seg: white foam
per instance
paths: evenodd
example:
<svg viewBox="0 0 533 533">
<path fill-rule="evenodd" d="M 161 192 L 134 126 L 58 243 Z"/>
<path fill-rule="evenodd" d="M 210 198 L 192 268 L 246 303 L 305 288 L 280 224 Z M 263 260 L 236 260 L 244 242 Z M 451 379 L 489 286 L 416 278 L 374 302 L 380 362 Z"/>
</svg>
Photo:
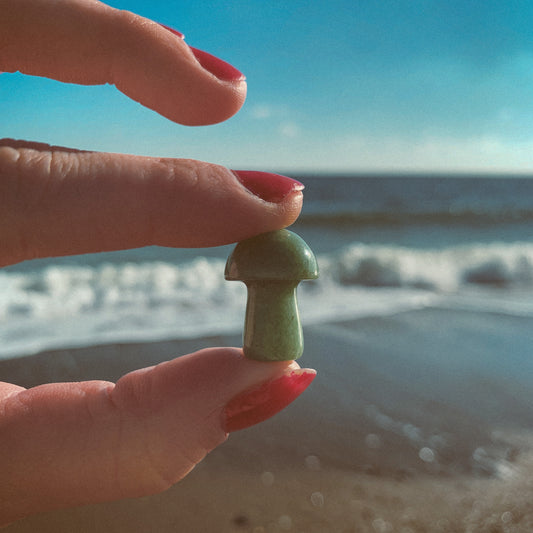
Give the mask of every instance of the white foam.
<svg viewBox="0 0 533 533">
<path fill-rule="evenodd" d="M 343 285 L 424 287 L 442 291 L 453 291 L 470 284 L 502 286 L 533 283 L 533 244 L 526 242 L 496 243 L 454 246 L 436 249 L 416 249 L 399 246 L 380 246 L 361 244 L 355 244 L 348 247 L 327 263 L 331 276 Z"/>
<path fill-rule="evenodd" d="M 147 341 L 156 339 L 189 338 L 214 334 L 237 333 L 242 330 L 246 297 L 244 284 L 224 281 L 224 259 L 199 258 L 186 264 L 157 261 L 134 263 L 103 263 L 95 266 L 79 265 L 48 266 L 34 272 L 0 271 L 0 357 L 34 353 L 43 349 L 117 342 Z M 391 246 L 353 245 L 336 254 L 319 257 L 321 276 L 319 280 L 300 284 L 299 292 L 300 310 L 304 325 L 369 316 L 381 316 L 401 311 L 439 305 L 484 311 L 488 310 L 528 316 L 533 315 L 533 299 L 525 297 L 533 288 L 533 245 L 528 243 L 461 246 L 430 250 L 422 250 Z M 495 286 L 506 286 L 506 291 L 496 294 L 486 290 Z"/>
<path fill-rule="evenodd" d="M 245 297 L 245 288 L 241 284 L 224 282 L 223 274 L 224 261 L 200 259 L 185 265 L 176 265 L 161 262 L 134 264 L 104 264 L 94 268 L 79 266 L 52 266 L 30 274 L 0 272 L 0 286 L 4 288 L 0 304 L 0 357 L 34 352 L 47 348 L 87 345 L 108 342 L 149 340 L 167 338 L 183 338 L 221 332 L 237 331 L 241 326 Z"/>
</svg>

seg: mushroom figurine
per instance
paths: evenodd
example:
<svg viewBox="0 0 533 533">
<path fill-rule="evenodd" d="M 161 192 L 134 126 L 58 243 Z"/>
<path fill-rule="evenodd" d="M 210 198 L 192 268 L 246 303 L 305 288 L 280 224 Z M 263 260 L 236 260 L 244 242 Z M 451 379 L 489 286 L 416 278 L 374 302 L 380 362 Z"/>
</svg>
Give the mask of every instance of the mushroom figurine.
<svg viewBox="0 0 533 533">
<path fill-rule="evenodd" d="M 243 338 L 243 350 L 246 357 L 257 360 L 267 361 L 294 360 L 303 354 L 303 336 L 296 298 L 296 288 L 301 280 L 318 278 L 318 266 L 314 254 L 302 238 L 290 231 L 283 229 L 259 235 L 238 243 L 226 263 L 225 278 L 232 281 L 239 280 L 246 284 L 248 293 Z"/>
</svg>

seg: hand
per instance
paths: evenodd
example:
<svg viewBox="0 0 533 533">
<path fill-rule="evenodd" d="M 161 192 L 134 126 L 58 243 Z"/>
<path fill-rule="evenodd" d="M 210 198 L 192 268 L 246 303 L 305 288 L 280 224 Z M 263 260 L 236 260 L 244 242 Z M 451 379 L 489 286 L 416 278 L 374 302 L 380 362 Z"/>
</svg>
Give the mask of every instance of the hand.
<svg viewBox="0 0 533 533">
<path fill-rule="evenodd" d="M 301 370 L 295 362 L 261 363 L 245 359 L 240 350 L 219 348 L 202 351 L 128 374 L 115 384 L 107 382 L 57 383 L 27 389 L 0 382 L 0 525 L 42 510 L 150 494 L 163 490 L 186 475 L 209 451 L 226 439 L 228 433 L 268 418 L 291 402 L 314 379 L 315 371 Z M 236 172 L 204 162 L 86 152 L 5 139 L 0 144 L 0 266 L 34 258 L 103 251 L 150 245 L 198 247 L 221 245 L 289 225 L 298 217 L 302 203 L 301 184 L 284 177 L 252 172 Z M 245 99 L 246 85 L 242 75 L 232 67 L 199 50 L 192 50 L 176 33 L 131 13 L 119 11 L 93 0 L 0 0 L 0 71 L 16 71 L 81 84 L 112 83 L 125 94 L 174 121 L 184 124 L 207 124 L 222 121 L 237 112 Z"/>
</svg>

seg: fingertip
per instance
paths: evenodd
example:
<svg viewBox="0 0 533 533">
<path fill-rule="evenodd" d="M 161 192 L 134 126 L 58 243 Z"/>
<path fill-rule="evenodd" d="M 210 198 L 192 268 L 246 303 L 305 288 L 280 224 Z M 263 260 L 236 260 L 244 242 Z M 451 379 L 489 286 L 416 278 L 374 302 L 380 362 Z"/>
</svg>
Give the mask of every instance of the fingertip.
<svg viewBox="0 0 533 533">
<path fill-rule="evenodd" d="M 252 171 L 234 170 L 233 172 L 241 184 L 250 192 L 256 196 L 268 202 L 279 203 L 291 193 L 296 192 L 303 191 L 304 185 L 299 181 L 289 177 L 278 174 L 269 173 L 257 171 Z"/>
<path fill-rule="evenodd" d="M 284 201 L 284 215 L 286 223 L 285 227 L 292 225 L 296 221 L 300 214 L 303 207 L 303 195 L 302 191 L 293 191 Z"/>
<path fill-rule="evenodd" d="M 252 202 L 260 211 L 261 215 L 260 220 L 264 227 L 258 229 L 251 224 L 241 224 L 242 229 L 247 227 L 250 231 L 246 238 L 260 233 L 280 229 L 292 225 L 300 215 L 303 205 L 303 195 L 304 185 L 299 181 L 284 175 L 255 171 L 232 170 L 232 173 L 251 196 L 258 198 L 263 202 Z M 269 217 L 265 216 L 268 212 Z"/>
<path fill-rule="evenodd" d="M 126 29 L 130 32 L 128 50 L 135 52 L 131 54 L 123 54 L 124 64 L 117 66 L 115 84 L 121 92 L 172 121 L 189 126 L 196 126 L 216 124 L 224 121 L 236 114 L 241 108 L 246 98 L 247 86 L 244 75 L 233 65 L 207 52 L 188 45 L 181 33 L 165 25 L 153 22 L 128 12 L 123 12 L 123 18 L 127 21 Z"/>
<path fill-rule="evenodd" d="M 246 77 L 236 68 L 232 65 L 221 59 L 209 53 L 194 47 L 190 47 L 191 50 L 201 66 L 220 80 L 232 82 L 240 82 L 245 81 Z"/>
<path fill-rule="evenodd" d="M 230 400 L 223 411 L 223 428 L 227 433 L 247 428 L 267 420 L 285 408 L 306 390 L 318 374 L 312 369 L 289 369 L 282 376 L 264 383 L 257 387 L 247 390 Z"/>
<path fill-rule="evenodd" d="M 221 166 L 191 160 L 179 163 L 165 159 L 164 164 L 171 166 L 171 174 L 180 173 L 183 177 L 180 183 L 187 186 L 180 189 L 178 198 L 175 191 L 165 187 L 160 194 L 152 194 L 150 201 L 150 208 L 157 220 L 152 226 L 155 230 L 153 243 L 166 246 L 203 247 L 231 244 L 259 234 L 284 228 L 292 224 L 298 217 L 302 209 L 303 197 L 301 189 L 302 185 L 288 177 L 259 172 L 245 172 L 256 176 L 261 176 L 261 184 L 257 178 L 247 182 L 239 178 L 235 172 Z M 188 221 L 186 225 L 175 220 L 178 214 L 182 220 Z M 168 181 L 175 190 L 177 180 Z M 176 238 L 178 232 L 182 233 L 179 244 Z"/>
</svg>

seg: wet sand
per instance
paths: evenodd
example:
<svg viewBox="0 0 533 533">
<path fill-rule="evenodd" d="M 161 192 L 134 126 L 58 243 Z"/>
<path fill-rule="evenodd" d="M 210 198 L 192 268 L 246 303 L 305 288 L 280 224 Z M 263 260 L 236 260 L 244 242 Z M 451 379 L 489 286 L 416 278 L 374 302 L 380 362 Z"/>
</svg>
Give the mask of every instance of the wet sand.
<svg viewBox="0 0 533 533">
<path fill-rule="evenodd" d="M 228 441 L 209 455 L 185 480 L 161 495 L 59 511 L 28 518 L 6 528 L 6 532 L 171 532 L 246 532 L 256 533 L 284 531 L 319 532 L 533 532 L 533 436 L 533 396 L 530 392 L 533 379 L 533 319 L 500 315 L 440 310 L 427 310 L 311 327 L 305 332 L 306 350 L 300 364 L 316 368 L 320 373 L 310 389 L 284 412 L 264 424 L 231 435 Z M 208 346 L 239 345 L 239 337 L 227 336 L 183 341 L 93 347 L 54 351 L 0 363 L 0 379 L 28 386 L 46 382 L 94 379 L 116 380 L 123 373 Z"/>
<path fill-rule="evenodd" d="M 252 468 L 241 471 L 226 467 L 216 468 L 207 460 L 193 474 L 165 493 L 156 496 L 61 511 L 28 518 L 8 527 L 3 531 L 52 533 L 61 532 L 171 532 L 269 533 L 289 531 L 307 533 L 341 532 L 360 533 L 479 532 L 488 533 L 503 532 L 526 533 L 533 530 L 532 487 L 531 480 L 521 477 L 510 480 L 473 479 L 469 477 L 440 478 L 421 476 L 403 480 L 358 474 L 332 468 L 310 469 L 304 466 L 261 472 Z"/>
</svg>

